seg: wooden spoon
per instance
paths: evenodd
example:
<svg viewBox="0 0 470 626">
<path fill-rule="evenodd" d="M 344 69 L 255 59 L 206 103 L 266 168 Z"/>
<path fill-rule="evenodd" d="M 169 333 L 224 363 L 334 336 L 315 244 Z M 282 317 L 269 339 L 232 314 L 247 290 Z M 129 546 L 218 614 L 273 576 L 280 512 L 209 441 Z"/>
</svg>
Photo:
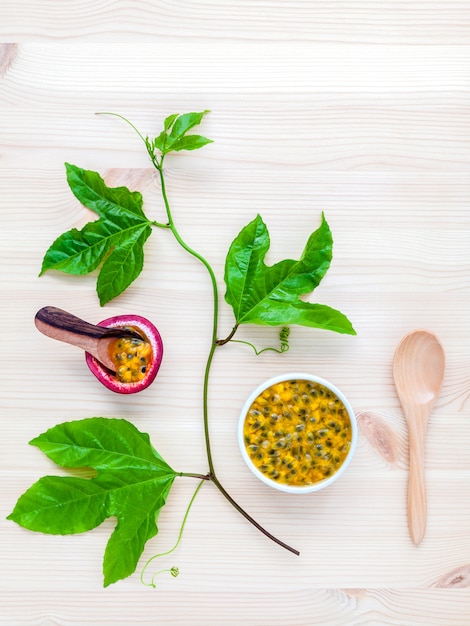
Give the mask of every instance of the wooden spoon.
<svg viewBox="0 0 470 626">
<path fill-rule="evenodd" d="M 440 391 L 444 375 L 445 365 L 445 356 L 443 348 L 435 334 L 425 330 L 415 330 L 404 336 L 396 350 L 393 362 L 393 374 L 396 388 L 405 416 L 409 433 L 409 452 L 410 456 L 408 498 L 408 521 L 410 536 L 417 546 L 425 535 L 427 511 L 424 469 L 424 457 L 425 437 L 428 420 Z"/>
<path fill-rule="evenodd" d="M 136 338 L 143 341 L 142 337 L 134 331 L 122 328 L 109 328 L 93 325 L 61 309 L 49 305 L 39 310 L 35 317 L 35 325 L 40 332 L 47 336 L 81 348 L 93 356 L 106 367 L 114 373 L 116 368 L 109 354 L 110 343 L 117 337 L 123 337 Z"/>
</svg>

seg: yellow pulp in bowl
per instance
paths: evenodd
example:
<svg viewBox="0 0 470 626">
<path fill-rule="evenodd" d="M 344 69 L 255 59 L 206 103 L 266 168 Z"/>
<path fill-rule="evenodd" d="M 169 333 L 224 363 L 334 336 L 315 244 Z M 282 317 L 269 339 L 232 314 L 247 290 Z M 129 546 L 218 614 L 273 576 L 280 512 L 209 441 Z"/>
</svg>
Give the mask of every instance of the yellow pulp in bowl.
<svg viewBox="0 0 470 626">
<path fill-rule="evenodd" d="M 277 482 L 292 486 L 308 486 L 328 478 L 340 468 L 351 447 L 352 431 L 349 415 L 343 403 L 330 389 L 316 382 L 305 380 L 287 380 L 272 385 L 263 391 L 250 406 L 244 424 L 244 440 L 249 457 L 256 468 L 268 478 Z"/>
</svg>

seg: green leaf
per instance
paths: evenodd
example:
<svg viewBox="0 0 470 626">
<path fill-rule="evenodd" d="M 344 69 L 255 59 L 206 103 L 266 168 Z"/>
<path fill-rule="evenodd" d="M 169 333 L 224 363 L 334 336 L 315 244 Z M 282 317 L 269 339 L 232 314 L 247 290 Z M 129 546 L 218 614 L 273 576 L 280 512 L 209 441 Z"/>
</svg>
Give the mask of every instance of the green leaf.
<svg viewBox="0 0 470 626">
<path fill-rule="evenodd" d="M 142 271 L 144 262 L 143 245 L 151 233 L 151 228 L 147 226 L 143 229 L 137 229 L 132 233 L 127 233 L 127 237 L 120 247 L 115 249 L 113 253 L 106 258 L 99 274 L 97 282 L 97 292 L 102 306 L 107 302 L 113 299 L 115 295 L 124 291 L 138 276 Z"/>
<path fill-rule="evenodd" d="M 323 214 L 320 227 L 311 234 L 299 260 L 283 260 L 272 266 L 267 266 L 264 261 L 270 246 L 269 232 L 260 215 L 243 228 L 230 247 L 225 263 L 226 302 L 232 306 L 237 324 L 284 325 L 295 324 L 326 329 L 342 333 L 356 334 L 348 318 L 340 312 L 327 306 L 303 301 L 298 297 L 313 291 L 319 284 L 329 267 L 331 262 L 333 241 L 330 229 Z"/>
<path fill-rule="evenodd" d="M 173 124 L 170 134 L 170 138 L 173 139 L 181 138 L 184 135 L 192 128 L 200 124 L 203 118 L 210 111 L 206 110 L 202 112 L 193 112 L 180 115 L 176 118 Z"/>
<path fill-rule="evenodd" d="M 66 163 L 67 178 L 70 188 L 79 201 L 98 215 L 100 219 L 88 223 L 80 230 L 72 229 L 59 236 L 52 244 L 44 256 L 40 276 L 46 271 L 52 269 L 75 275 L 88 274 L 104 262 L 97 283 L 97 291 L 102 306 L 124 291 L 139 275 L 143 266 L 143 246 L 151 231 L 151 223 L 144 214 L 142 207 L 142 195 L 138 192 L 132 192 L 125 187 L 108 188 L 98 173 L 82 169 Z"/>
<path fill-rule="evenodd" d="M 152 154 L 153 150 L 158 150 L 163 153 L 165 152 L 166 143 L 168 138 L 167 131 L 162 131 L 158 137 L 154 138 L 153 143 L 147 141 L 147 148 L 150 154 Z"/>
<path fill-rule="evenodd" d="M 151 151 L 155 150 L 159 150 L 163 156 L 173 151 L 190 150 L 198 149 L 213 141 L 200 135 L 185 135 L 190 130 L 200 124 L 203 118 L 209 111 L 206 110 L 201 112 L 194 112 L 182 114 L 174 114 L 167 117 L 164 121 L 164 129 L 157 137 L 153 139 Z"/>
<path fill-rule="evenodd" d="M 104 585 L 108 585 L 133 574 L 147 541 L 158 533 L 157 520 L 177 473 L 167 464 L 152 446 L 148 435 L 139 431 L 129 421 L 97 417 L 64 423 L 50 429 L 30 442 L 41 450 L 58 465 L 67 468 L 93 468 L 97 475 L 90 479 L 73 477 L 47 476 L 40 479 L 21 496 L 8 519 L 30 530 L 51 534 L 73 534 L 87 531 L 96 527 L 106 519 L 113 516 L 117 518 L 117 524 L 107 544 L 103 563 Z"/>
<path fill-rule="evenodd" d="M 101 176 L 96 172 L 89 170 L 85 170 L 65 162 L 67 181 L 73 193 L 79 201 L 102 217 L 106 217 L 110 214 L 125 212 L 130 215 L 135 215 L 145 219 L 145 215 L 142 209 L 143 200 L 140 192 L 132 192 L 127 188 L 123 186 L 114 188 L 107 187 Z"/>
<path fill-rule="evenodd" d="M 169 130 L 179 116 L 178 112 L 169 116 L 164 120 L 164 130 L 165 132 Z"/>
<path fill-rule="evenodd" d="M 193 150 L 198 149 L 212 142 L 213 141 L 209 139 L 200 135 L 189 135 L 179 139 L 171 144 L 171 150 L 174 151 L 189 150 Z"/>
</svg>

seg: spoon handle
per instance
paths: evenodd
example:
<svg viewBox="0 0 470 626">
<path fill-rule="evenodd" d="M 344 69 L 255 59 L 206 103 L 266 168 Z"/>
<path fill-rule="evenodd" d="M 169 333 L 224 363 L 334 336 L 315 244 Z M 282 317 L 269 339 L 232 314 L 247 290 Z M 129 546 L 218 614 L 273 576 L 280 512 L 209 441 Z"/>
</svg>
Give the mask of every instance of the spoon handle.
<svg viewBox="0 0 470 626">
<path fill-rule="evenodd" d="M 36 313 L 35 322 L 36 326 L 40 326 L 39 330 L 49 337 L 66 341 L 65 337 L 70 335 L 77 336 L 90 337 L 94 339 L 99 339 L 106 333 L 106 329 L 99 326 L 95 326 L 67 312 L 54 306 L 45 306 Z"/>
<path fill-rule="evenodd" d="M 38 330 L 45 335 L 84 350 L 93 356 L 110 370 L 114 372 L 116 367 L 108 352 L 109 344 L 113 337 L 136 336 L 134 332 L 121 328 L 109 328 L 102 326 L 95 326 L 63 310 L 53 306 L 45 306 L 37 312 L 34 321 Z M 140 335 L 136 335 L 141 340 Z"/>
<path fill-rule="evenodd" d="M 116 366 L 109 352 L 109 347 L 114 337 L 137 339 L 141 342 L 145 341 L 139 333 L 130 328 L 95 326 L 57 307 L 47 306 L 39 310 L 35 317 L 35 325 L 40 332 L 49 337 L 81 348 L 93 356 L 112 372 L 116 372 Z"/>
<path fill-rule="evenodd" d="M 92 351 L 96 347 L 97 341 L 107 333 L 107 329 L 103 327 L 95 326 L 59 308 L 50 306 L 46 306 L 39 310 L 35 317 L 35 324 L 39 331 L 47 336 L 76 346 L 82 348 L 87 351 Z"/>
<path fill-rule="evenodd" d="M 408 420 L 409 440 L 409 470 L 408 493 L 408 523 L 410 536 L 412 540 L 416 545 L 420 544 L 424 537 L 426 529 L 427 517 L 427 504 L 424 463 L 425 436 L 426 432 L 428 412 L 426 405 L 414 407 L 412 419 Z"/>
<path fill-rule="evenodd" d="M 38 330 L 44 335 L 83 349 L 91 354 L 99 360 L 103 362 L 103 355 L 99 349 L 99 340 L 106 335 L 108 337 L 117 334 L 116 329 L 111 329 L 91 324 L 68 312 L 53 306 L 45 306 L 37 312 L 34 321 Z M 112 362 L 105 356 L 105 366 L 110 367 Z"/>
</svg>

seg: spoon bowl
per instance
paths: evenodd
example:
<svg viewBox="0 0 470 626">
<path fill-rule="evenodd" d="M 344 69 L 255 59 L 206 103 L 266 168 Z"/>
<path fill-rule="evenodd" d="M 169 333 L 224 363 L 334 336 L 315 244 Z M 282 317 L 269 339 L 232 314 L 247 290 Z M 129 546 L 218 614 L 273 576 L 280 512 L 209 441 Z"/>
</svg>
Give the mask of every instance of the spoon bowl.
<svg viewBox="0 0 470 626">
<path fill-rule="evenodd" d="M 393 376 L 398 395 L 405 417 L 409 434 L 410 469 L 408 491 L 408 519 L 410 535 L 415 544 L 419 544 L 425 536 L 427 509 L 424 470 L 424 459 L 425 437 L 429 418 L 441 389 L 445 368 L 445 355 L 443 347 L 435 334 L 426 330 L 415 330 L 404 336 L 396 349 L 393 361 Z"/>
</svg>

